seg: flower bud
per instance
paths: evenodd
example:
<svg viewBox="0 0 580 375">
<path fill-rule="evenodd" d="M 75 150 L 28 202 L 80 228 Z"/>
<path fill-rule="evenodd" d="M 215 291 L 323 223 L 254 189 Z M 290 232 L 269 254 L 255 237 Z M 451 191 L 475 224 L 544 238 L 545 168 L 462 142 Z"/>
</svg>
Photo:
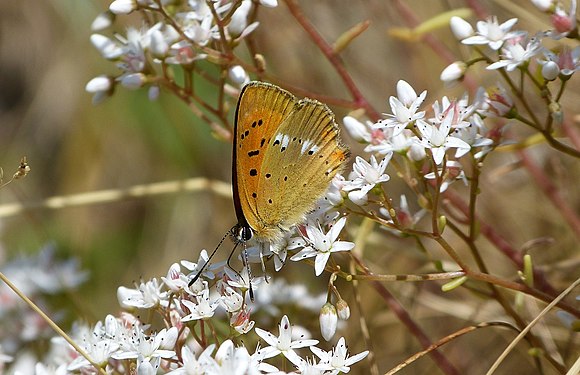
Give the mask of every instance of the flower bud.
<svg viewBox="0 0 580 375">
<path fill-rule="evenodd" d="M 370 134 L 368 129 L 363 123 L 359 121 L 355 118 L 350 116 L 345 116 L 343 119 L 343 123 L 348 132 L 357 142 L 366 143 L 370 142 Z"/>
<path fill-rule="evenodd" d="M 229 69 L 229 77 L 232 81 L 234 83 L 240 86 L 244 85 L 250 81 L 249 75 L 243 67 L 239 65 L 235 65 Z"/>
<path fill-rule="evenodd" d="M 546 12 L 550 10 L 554 5 L 554 0 L 531 0 L 531 1 L 533 4 L 535 6 L 540 10 L 544 12 Z"/>
<path fill-rule="evenodd" d="M 91 30 L 94 31 L 100 31 L 109 28 L 112 24 L 114 20 L 115 16 L 112 12 L 109 11 L 105 11 L 98 15 L 94 20 L 91 25 Z"/>
<path fill-rule="evenodd" d="M 473 35 L 474 31 L 473 27 L 466 21 L 460 17 L 455 16 L 450 19 L 450 24 L 451 30 L 454 35 L 458 40 L 462 40 Z"/>
<path fill-rule="evenodd" d="M 99 92 L 108 91 L 112 88 L 113 83 L 110 77 L 103 75 L 92 78 L 85 86 L 85 90 L 90 93 L 95 93 Z"/>
<path fill-rule="evenodd" d="M 336 306 L 339 318 L 343 320 L 348 320 L 350 316 L 350 308 L 345 300 L 341 299 L 339 299 L 336 304 Z"/>
<path fill-rule="evenodd" d="M 551 81 L 556 79 L 560 73 L 560 69 L 557 63 L 553 61 L 547 61 L 542 67 L 541 71 L 542 75 L 546 80 Z"/>
<path fill-rule="evenodd" d="M 277 0 L 260 0 L 260 4 L 263 6 L 273 8 L 273 7 L 277 7 L 278 3 Z"/>
<path fill-rule="evenodd" d="M 468 65 L 461 61 L 456 61 L 451 64 L 445 68 L 442 72 L 440 76 L 441 81 L 442 81 L 447 85 L 452 85 L 456 83 L 463 78 Z"/>
<path fill-rule="evenodd" d="M 146 81 L 146 78 L 144 74 L 140 73 L 131 73 L 133 74 L 128 74 L 123 76 L 121 80 L 121 85 L 128 89 L 137 89 L 142 87 Z"/>
<path fill-rule="evenodd" d="M 415 91 L 410 84 L 403 80 L 399 80 L 396 87 L 397 91 L 397 96 L 400 101 L 406 106 L 411 106 L 418 97 Z"/>
<path fill-rule="evenodd" d="M 117 14 L 128 14 L 132 12 L 137 9 L 138 5 L 136 1 L 134 0 L 115 0 L 110 4 L 109 9 L 112 13 Z"/>
<path fill-rule="evenodd" d="M 333 304 L 326 302 L 321 309 L 319 318 L 321 333 L 324 339 L 328 341 L 333 337 L 336 331 L 338 318 L 336 309 Z"/>
</svg>

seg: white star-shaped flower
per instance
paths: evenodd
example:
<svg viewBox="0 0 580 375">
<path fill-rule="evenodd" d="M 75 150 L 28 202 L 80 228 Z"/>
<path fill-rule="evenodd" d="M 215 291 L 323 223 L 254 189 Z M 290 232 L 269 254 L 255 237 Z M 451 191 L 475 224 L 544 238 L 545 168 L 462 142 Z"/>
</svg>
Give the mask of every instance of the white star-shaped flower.
<svg viewBox="0 0 580 375">
<path fill-rule="evenodd" d="M 477 31 L 476 35 L 467 38 L 461 41 L 463 44 L 472 45 L 482 45 L 487 44 L 492 50 L 498 50 L 503 44 L 507 40 L 523 35 L 523 32 L 519 31 L 515 32 L 510 32 L 510 30 L 518 20 L 517 18 L 513 18 L 499 25 L 497 17 L 493 16 L 486 21 L 477 21 Z"/>
<path fill-rule="evenodd" d="M 291 362 L 297 366 L 304 360 L 293 350 L 296 349 L 306 347 L 318 344 L 318 340 L 309 339 L 292 341 L 292 328 L 286 315 L 284 315 L 279 326 L 279 336 L 277 337 L 271 333 L 256 327 L 255 332 L 265 341 L 271 346 L 260 349 L 256 352 L 260 359 L 266 359 L 281 354 L 287 358 Z"/>
<path fill-rule="evenodd" d="M 442 163 L 446 150 L 453 148 L 457 148 L 456 157 L 461 157 L 470 150 L 471 146 L 459 138 L 449 135 L 454 121 L 457 117 L 454 110 L 450 110 L 445 115 L 439 125 L 430 124 L 422 120 L 418 120 L 416 124 L 421 134 L 421 139 L 417 142 L 425 148 L 431 149 L 435 163 L 438 165 Z"/>
<path fill-rule="evenodd" d="M 402 132 L 410 123 L 424 117 L 425 113 L 424 111 L 417 112 L 426 97 L 427 91 L 424 91 L 418 96 L 413 88 L 404 80 L 400 80 L 397 84 L 397 97 L 391 96 L 389 100 L 392 114 L 385 114 L 388 118 L 380 121 L 373 126 L 376 128 L 394 128 L 393 135 L 395 136 Z"/>
<path fill-rule="evenodd" d="M 297 261 L 312 257 L 315 257 L 315 273 L 317 277 L 323 272 L 331 253 L 343 251 L 348 251 L 354 248 L 354 243 L 345 241 L 336 241 L 346 222 L 346 217 L 343 217 L 336 222 L 329 231 L 327 234 L 323 233 L 321 229 L 310 225 L 306 226 L 306 236 L 305 238 L 309 245 L 293 256 L 290 260 Z"/>
<path fill-rule="evenodd" d="M 353 168 L 353 171 L 351 175 L 352 179 L 344 184 L 343 191 L 347 191 L 350 200 L 356 204 L 365 204 L 367 199 L 366 196 L 370 190 L 380 183 L 389 181 L 390 177 L 384 173 L 393 154 L 389 153 L 378 163 L 374 155 L 371 156 L 370 163 L 357 155 Z"/>
<path fill-rule="evenodd" d="M 181 318 L 181 322 L 185 322 L 193 320 L 206 319 L 212 317 L 216 308 L 218 307 L 219 303 L 219 298 L 210 303 L 209 293 L 209 289 L 204 289 L 201 294 L 197 298 L 198 303 L 196 303 L 186 300 L 181 301 L 189 310 L 191 313 Z"/>
<path fill-rule="evenodd" d="M 327 365 L 333 370 L 331 374 L 338 374 L 339 372 L 348 373 L 351 365 L 365 358 L 369 353 L 369 351 L 365 351 L 350 357 L 349 357 L 347 348 L 344 337 L 341 337 L 333 350 L 327 352 L 312 345 L 310 348 L 313 353 L 320 358 L 320 365 Z"/>
<path fill-rule="evenodd" d="M 502 68 L 504 68 L 508 71 L 512 71 L 522 64 L 528 63 L 531 59 L 533 57 L 543 50 L 538 38 L 532 38 L 527 43 L 525 47 L 516 39 L 507 42 L 502 49 L 502 59 L 488 66 L 486 69 L 491 70 Z"/>
</svg>

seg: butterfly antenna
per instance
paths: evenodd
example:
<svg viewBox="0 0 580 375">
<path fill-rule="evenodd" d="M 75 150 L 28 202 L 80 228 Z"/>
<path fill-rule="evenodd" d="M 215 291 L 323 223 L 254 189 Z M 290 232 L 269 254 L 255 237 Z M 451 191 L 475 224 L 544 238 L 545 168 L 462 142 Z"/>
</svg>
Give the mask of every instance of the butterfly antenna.
<svg viewBox="0 0 580 375">
<path fill-rule="evenodd" d="M 211 254 L 208 259 L 197 273 L 189 283 L 188 286 L 190 287 L 198 280 L 202 273 L 208 265 L 211 260 L 223 243 L 225 239 L 229 236 L 229 232 L 222 237 L 218 244 Z"/>
</svg>

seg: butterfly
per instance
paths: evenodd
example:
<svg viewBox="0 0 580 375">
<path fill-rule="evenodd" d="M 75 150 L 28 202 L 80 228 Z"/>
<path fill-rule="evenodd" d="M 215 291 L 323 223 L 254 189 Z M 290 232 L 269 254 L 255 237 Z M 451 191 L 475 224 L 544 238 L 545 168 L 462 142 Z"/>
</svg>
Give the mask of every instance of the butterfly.
<svg viewBox="0 0 580 375">
<path fill-rule="evenodd" d="M 313 209 L 317 200 L 323 196 L 335 175 L 343 170 L 350 151 L 340 140 L 338 126 L 330 109 L 318 101 L 306 98 L 298 100 L 295 96 L 277 86 L 262 82 L 249 82 L 242 90 L 236 111 L 233 147 L 232 178 L 235 211 L 238 222 L 233 231 L 239 241 L 244 242 L 254 237 L 260 242 L 278 242 L 294 225 L 304 222 L 306 213 Z"/>
<path fill-rule="evenodd" d="M 316 201 L 324 195 L 335 175 L 343 170 L 350 151 L 339 139 L 339 129 L 332 112 L 326 105 L 311 99 L 297 99 L 292 93 L 272 84 L 254 81 L 242 87 L 236 110 L 233 140 L 232 181 L 234 206 L 238 223 L 230 231 L 236 242 L 244 245 L 253 238 L 262 244 L 279 242 L 291 228 L 305 221 L 305 215 L 314 208 Z M 194 283 L 199 278 L 200 270 L 190 283 Z M 223 238 L 209 258 L 213 257 Z M 244 262 L 247 267 L 247 253 Z"/>
</svg>

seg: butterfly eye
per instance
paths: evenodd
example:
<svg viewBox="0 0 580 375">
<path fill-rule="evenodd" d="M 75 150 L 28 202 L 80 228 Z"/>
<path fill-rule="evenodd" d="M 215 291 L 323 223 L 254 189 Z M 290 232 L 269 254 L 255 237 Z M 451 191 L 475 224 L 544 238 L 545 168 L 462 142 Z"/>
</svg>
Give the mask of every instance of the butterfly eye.
<svg viewBox="0 0 580 375">
<path fill-rule="evenodd" d="M 241 226 L 238 230 L 237 237 L 241 242 L 245 242 L 249 241 L 252 237 L 252 229 L 247 226 Z"/>
</svg>

